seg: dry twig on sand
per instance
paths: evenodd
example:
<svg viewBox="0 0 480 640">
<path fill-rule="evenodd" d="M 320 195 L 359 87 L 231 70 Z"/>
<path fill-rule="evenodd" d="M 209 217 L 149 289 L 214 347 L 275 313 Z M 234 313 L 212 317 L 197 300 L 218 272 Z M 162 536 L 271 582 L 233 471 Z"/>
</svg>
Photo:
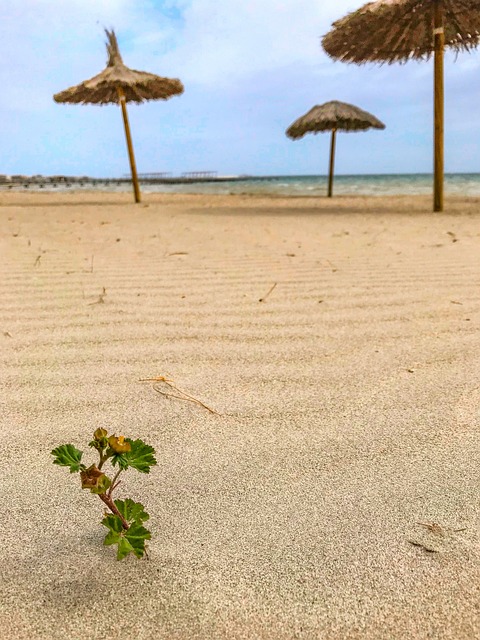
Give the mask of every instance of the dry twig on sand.
<svg viewBox="0 0 480 640">
<path fill-rule="evenodd" d="M 435 522 L 417 522 L 416 525 L 422 527 L 428 531 L 428 533 L 423 535 L 419 538 L 416 536 L 413 538 L 407 539 L 407 542 L 412 545 L 420 548 L 429 553 L 436 553 L 446 551 L 450 545 L 456 542 L 457 538 L 454 534 L 465 531 L 467 527 L 457 528 L 452 528 L 441 525 Z"/>
<path fill-rule="evenodd" d="M 102 292 L 96 301 L 89 303 L 88 302 L 89 306 L 98 304 L 102 304 L 106 302 L 105 301 L 104 299 L 106 295 L 106 290 L 104 286 Z"/>
<path fill-rule="evenodd" d="M 168 398 L 174 398 L 190 402 L 192 402 L 201 406 L 214 415 L 221 415 L 220 413 L 208 406 L 203 402 L 180 389 L 170 380 L 163 376 L 158 376 L 153 378 L 141 379 L 138 381 L 143 382 L 153 382 L 153 389 L 158 393 Z M 160 388 L 158 383 L 162 383 L 179 394 L 170 393 Z"/>
<path fill-rule="evenodd" d="M 417 522 L 417 524 L 424 527 L 433 533 L 441 536 L 445 536 L 446 531 L 450 531 L 454 533 L 461 532 L 465 531 L 467 528 L 465 527 L 453 529 L 449 529 L 448 527 L 443 527 L 437 523 L 433 522 Z"/>
<path fill-rule="evenodd" d="M 276 281 L 271 288 L 269 290 L 265 296 L 259 299 L 259 302 L 264 302 L 267 298 L 273 291 L 277 285 Z"/>
<path fill-rule="evenodd" d="M 430 546 L 429 544 L 416 541 L 417 540 L 408 540 L 409 543 L 414 546 L 422 548 L 425 551 L 429 553 L 436 553 L 439 551 L 434 546 Z"/>
<path fill-rule="evenodd" d="M 440 525 L 434 522 L 417 522 L 417 524 L 428 529 L 428 531 L 437 535 L 444 536 L 445 532 L 444 528 Z"/>
<path fill-rule="evenodd" d="M 338 271 L 338 267 L 334 266 L 330 260 L 326 259 L 325 262 L 330 268 L 332 272 L 334 272 Z"/>
</svg>

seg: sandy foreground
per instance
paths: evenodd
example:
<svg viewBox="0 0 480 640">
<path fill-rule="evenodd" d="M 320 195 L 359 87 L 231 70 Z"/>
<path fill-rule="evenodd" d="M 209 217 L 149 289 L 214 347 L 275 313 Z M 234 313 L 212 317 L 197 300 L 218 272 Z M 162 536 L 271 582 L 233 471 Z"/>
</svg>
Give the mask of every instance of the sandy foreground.
<svg viewBox="0 0 480 640">
<path fill-rule="evenodd" d="M 277 199 L 240 196 L 146 195 L 142 205 L 132 205 L 130 194 L 67 193 L 0 193 L 0 367 L 1 401 L 0 484 L 0 637 L 7 639 L 294 639 L 480 639 L 480 200 L 448 200 L 446 214 L 430 214 L 430 198 Z M 113 547 L 103 547 L 102 503 L 79 486 L 78 477 L 52 465 L 51 448 L 69 442 L 86 451 L 86 461 L 95 459 L 86 444 L 96 426 L 144 440 L 156 447 L 159 465 L 148 475 L 129 471 L 117 495 L 143 501 L 150 514 L 149 560 L 116 562 Z M 138 379 L 164 375 L 223 415 L 214 415 L 195 404 L 164 398 Z"/>
</svg>

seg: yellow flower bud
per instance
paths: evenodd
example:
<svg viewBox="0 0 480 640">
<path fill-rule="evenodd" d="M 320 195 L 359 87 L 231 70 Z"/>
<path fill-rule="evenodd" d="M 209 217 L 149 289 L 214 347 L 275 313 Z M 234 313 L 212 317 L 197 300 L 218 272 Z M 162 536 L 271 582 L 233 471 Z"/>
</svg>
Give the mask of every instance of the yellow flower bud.
<svg viewBox="0 0 480 640">
<path fill-rule="evenodd" d="M 113 435 L 108 438 L 108 442 L 111 448 L 116 453 L 125 453 L 131 451 L 131 447 L 130 443 L 125 441 L 125 436 L 118 436 Z"/>
</svg>

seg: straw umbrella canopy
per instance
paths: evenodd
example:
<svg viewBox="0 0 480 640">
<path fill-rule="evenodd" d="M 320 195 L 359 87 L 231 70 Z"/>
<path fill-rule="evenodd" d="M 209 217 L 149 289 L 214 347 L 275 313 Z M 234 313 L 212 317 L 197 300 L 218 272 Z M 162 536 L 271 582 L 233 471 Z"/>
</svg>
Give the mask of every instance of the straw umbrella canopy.
<svg viewBox="0 0 480 640">
<path fill-rule="evenodd" d="M 324 104 L 315 106 L 307 113 L 295 121 L 286 131 L 286 135 L 293 140 L 301 139 L 306 133 L 332 132 L 331 139 L 328 191 L 328 198 L 333 196 L 333 179 L 337 130 L 347 132 L 367 130 L 371 128 L 380 129 L 385 129 L 385 125 L 373 115 L 353 105 L 337 101 L 332 101 Z"/>
<path fill-rule="evenodd" d="M 444 46 L 448 47 L 457 52 L 468 51 L 478 46 L 480 23 L 480 2 L 476 0 L 378 0 L 369 3 L 334 23 L 332 30 L 321 40 L 325 51 L 333 58 L 349 63 L 363 64 L 369 62 L 390 63 L 428 59 L 434 52 L 434 211 L 443 211 L 444 137 L 444 87 L 443 72 Z"/>
<path fill-rule="evenodd" d="M 107 44 L 108 60 L 106 68 L 99 74 L 88 80 L 54 95 L 54 100 L 59 103 L 107 105 L 105 104 L 120 104 L 122 113 L 131 169 L 135 201 L 140 203 L 140 192 L 126 105 L 127 101 L 139 104 L 151 100 L 165 100 L 173 96 L 183 93 L 184 88 L 180 80 L 165 78 L 149 73 L 130 69 L 123 62 L 114 31 L 105 30 L 108 39 Z"/>
</svg>

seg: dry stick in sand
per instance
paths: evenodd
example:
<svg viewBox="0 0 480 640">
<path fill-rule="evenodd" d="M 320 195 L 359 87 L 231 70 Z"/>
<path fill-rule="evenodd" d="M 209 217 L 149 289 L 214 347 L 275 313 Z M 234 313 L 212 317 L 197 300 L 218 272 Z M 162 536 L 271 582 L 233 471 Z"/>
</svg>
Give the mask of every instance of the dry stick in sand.
<svg viewBox="0 0 480 640">
<path fill-rule="evenodd" d="M 422 548 L 424 550 L 429 553 L 434 553 L 438 552 L 438 550 L 432 546 L 428 545 L 429 544 L 419 542 L 414 540 L 407 540 L 409 544 L 410 544 L 414 546 Z"/>
<path fill-rule="evenodd" d="M 437 534 L 443 536 L 448 528 L 443 527 L 437 523 L 433 522 L 417 522 L 417 524 L 426 528 L 431 532 Z M 467 526 L 462 528 L 450 529 L 453 533 L 462 532 L 467 530 Z"/>
<path fill-rule="evenodd" d="M 437 535 L 444 536 L 445 532 L 444 528 L 440 525 L 434 522 L 417 522 L 418 526 L 423 526 L 431 532 Z"/>
<path fill-rule="evenodd" d="M 338 269 L 335 265 L 334 266 L 330 260 L 326 259 L 325 261 L 330 267 L 332 271 L 333 272 L 339 271 L 338 270 Z"/>
<path fill-rule="evenodd" d="M 40 265 L 40 261 L 42 256 L 40 255 L 38 255 L 34 263 L 34 267 L 36 267 Z"/>
<path fill-rule="evenodd" d="M 197 399 L 180 389 L 170 380 L 162 376 L 152 378 L 142 379 L 138 381 L 143 382 L 149 381 L 155 383 L 161 382 L 165 384 L 170 388 L 182 395 L 177 395 L 169 393 L 162 390 L 155 384 L 153 384 L 153 389 L 158 393 L 169 398 L 174 398 L 195 403 L 203 407 L 211 413 L 217 415 L 221 415 L 216 411 Z"/>
<path fill-rule="evenodd" d="M 103 289 L 103 290 L 96 301 L 89 303 L 89 306 L 97 304 L 100 304 L 105 302 L 104 298 L 106 295 L 106 290 L 104 286 Z"/>
<path fill-rule="evenodd" d="M 277 285 L 276 281 L 270 289 L 265 296 L 259 299 L 259 302 L 264 302 L 267 298 L 273 291 Z"/>
</svg>

